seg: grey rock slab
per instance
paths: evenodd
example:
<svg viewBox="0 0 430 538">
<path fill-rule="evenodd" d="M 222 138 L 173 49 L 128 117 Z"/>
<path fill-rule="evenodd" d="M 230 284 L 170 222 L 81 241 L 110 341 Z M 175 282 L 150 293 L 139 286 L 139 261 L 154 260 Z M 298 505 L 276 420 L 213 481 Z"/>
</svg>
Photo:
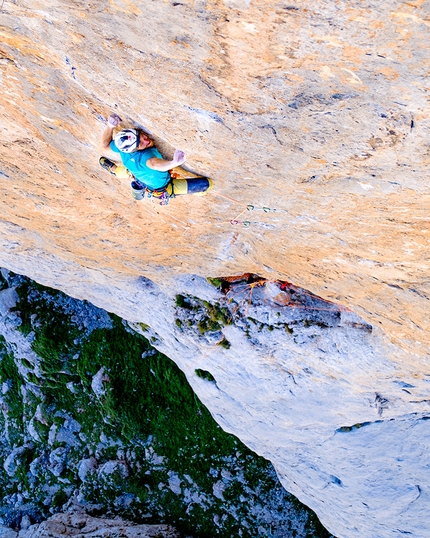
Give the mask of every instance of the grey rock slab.
<svg viewBox="0 0 430 538">
<path fill-rule="evenodd" d="M 119 518 L 113 519 L 92 517 L 81 511 L 69 513 L 57 514 L 46 521 L 38 525 L 32 525 L 29 529 L 20 531 L 19 538 L 62 538 L 65 536 L 73 536 L 76 538 L 98 538 L 102 537 L 111 538 L 158 538 L 162 536 L 164 538 L 179 538 L 179 533 L 173 528 L 167 525 L 137 525 Z"/>
<path fill-rule="evenodd" d="M 126 462 L 118 460 L 110 460 L 104 464 L 100 467 L 98 472 L 100 476 L 108 477 L 115 473 L 119 473 L 122 478 L 127 478 L 130 472 L 129 467 Z"/>
<path fill-rule="evenodd" d="M 6 458 L 3 465 L 4 469 L 9 477 L 15 477 L 17 469 L 19 466 L 21 461 L 21 457 L 23 456 L 27 449 L 26 447 L 22 446 L 14 449 L 12 451 Z"/>
<path fill-rule="evenodd" d="M 92 457 L 81 460 L 78 466 L 78 475 L 80 479 L 84 482 L 86 481 L 88 474 L 88 473 L 96 471 L 98 467 L 98 463 L 96 459 L 93 457 Z"/>
<path fill-rule="evenodd" d="M 0 538 L 18 538 L 18 532 L 17 532 L 10 528 L 2 525 L 0 525 Z"/>
</svg>

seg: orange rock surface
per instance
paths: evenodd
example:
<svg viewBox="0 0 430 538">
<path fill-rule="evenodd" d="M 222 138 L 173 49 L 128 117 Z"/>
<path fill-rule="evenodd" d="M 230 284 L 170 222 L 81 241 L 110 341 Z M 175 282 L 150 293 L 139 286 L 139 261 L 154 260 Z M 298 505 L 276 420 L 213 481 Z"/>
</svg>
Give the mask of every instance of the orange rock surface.
<svg viewBox="0 0 430 538">
<path fill-rule="evenodd" d="M 133 318 L 133 282 L 144 276 L 173 294 L 181 293 L 189 275 L 216 277 L 252 273 L 272 281 L 286 281 L 351 310 L 373 326 L 378 339 L 384 338 L 386 358 L 405 375 L 416 378 L 423 398 L 412 405 L 427 405 L 424 391 L 430 344 L 429 213 L 430 208 L 429 5 L 422 0 L 399 3 L 388 1 L 299 0 L 289 4 L 273 0 L 92 0 L 4 0 L 0 7 L 0 128 L 1 246 L 0 265 L 108 309 L 132 321 L 148 321 Z M 176 147 L 187 152 L 186 171 L 211 177 L 216 187 L 204 197 L 179 197 L 162 207 L 147 200 L 135 202 L 128 182 L 110 175 L 98 166 L 101 134 L 111 111 L 119 113 L 126 126 L 136 125 L 151 133 L 164 156 L 171 158 Z M 355 373 L 350 386 L 373 393 L 391 379 L 383 363 L 372 365 L 371 379 L 363 368 L 363 386 Z M 344 492 L 344 528 L 355 525 L 346 507 L 356 505 Z M 288 465 L 276 467 L 285 484 L 294 487 Z M 346 425 L 370 420 L 367 414 L 357 417 L 354 410 Z M 397 414 L 416 413 L 415 407 L 405 407 Z M 323 521 L 336 527 L 322 507 Z M 312 495 L 304 500 L 318 510 Z M 344 425 L 342 416 L 330 428 Z"/>
<path fill-rule="evenodd" d="M 297 2 L 291 5 L 267 0 L 185 0 L 178 2 L 109 1 L 4 1 L 0 17 L 0 121 L 3 240 L 19 243 L 19 249 L 39 251 L 92 268 L 160 279 L 159 267 L 172 275 L 179 272 L 216 276 L 252 271 L 268 278 L 285 278 L 324 297 L 347 305 L 418 356 L 429 343 L 428 317 L 429 307 L 429 205 L 428 182 L 429 160 L 428 44 L 429 30 L 428 5 L 421 1 L 396 4 L 385 1 L 362 7 L 361 2 Z M 108 175 L 98 167 L 99 143 L 106 116 L 114 109 L 130 124 L 138 124 L 152 133 L 165 156 L 171 156 L 175 146 L 187 151 L 187 169 L 213 177 L 216 189 L 205 198 L 185 197 L 163 208 L 133 201 L 128 183 Z M 277 209 L 270 213 L 246 210 L 247 205 Z M 251 221 L 251 226 L 231 225 L 230 220 Z M 37 265 L 26 272 L 37 279 Z M 11 236 L 5 222 L 15 225 Z"/>
</svg>

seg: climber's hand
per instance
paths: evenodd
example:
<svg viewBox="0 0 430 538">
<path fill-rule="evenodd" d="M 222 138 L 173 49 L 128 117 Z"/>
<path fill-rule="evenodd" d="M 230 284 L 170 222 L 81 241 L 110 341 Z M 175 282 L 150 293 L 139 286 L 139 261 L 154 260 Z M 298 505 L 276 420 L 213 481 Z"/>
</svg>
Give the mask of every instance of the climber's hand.
<svg viewBox="0 0 430 538">
<path fill-rule="evenodd" d="M 111 128 L 113 128 L 117 126 L 122 120 L 117 114 L 114 113 L 110 115 L 108 119 L 108 126 Z"/>
<path fill-rule="evenodd" d="M 186 156 L 184 152 L 181 150 L 175 150 L 173 161 L 176 163 L 175 166 L 178 166 L 182 164 L 186 160 Z"/>
<path fill-rule="evenodd" d="M 177 166 L 179 166 L 184 162 L 186 158 L 185 153 L 181 150 L 175 150 L 174 156 L 172 160 L 167 160 L 156 157 L 149 158 L 146 162 L 146 166 L 151 169 L 159 171 L 167 171 Z"/>
</svg>

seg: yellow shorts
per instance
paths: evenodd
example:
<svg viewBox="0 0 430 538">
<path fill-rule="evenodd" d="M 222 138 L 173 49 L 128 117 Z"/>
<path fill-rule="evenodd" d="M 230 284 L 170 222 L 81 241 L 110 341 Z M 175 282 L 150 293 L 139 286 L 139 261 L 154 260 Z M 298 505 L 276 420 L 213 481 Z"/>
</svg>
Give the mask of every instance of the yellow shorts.
<svg viewBox="0 0 430 538">
<path fill-rule="evenodd" d="M 121 179 L 127 179 L 132 177 L 132 175 L 127 169 L 125 166 L 117 164 L 115 171 L 116 172 L 114 172 L 117 177 Z"/>
</svg>

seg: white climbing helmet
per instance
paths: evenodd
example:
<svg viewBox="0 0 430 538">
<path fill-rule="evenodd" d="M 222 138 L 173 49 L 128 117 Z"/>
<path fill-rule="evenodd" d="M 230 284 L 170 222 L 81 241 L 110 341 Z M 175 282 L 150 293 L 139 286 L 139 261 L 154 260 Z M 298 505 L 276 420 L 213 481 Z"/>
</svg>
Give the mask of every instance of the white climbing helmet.
<svg viewBox="0 0 430 538">
<path fill-rule="evenodd" d="M 114 139 L 116 145 L 119 150 L 123 152 L 128 153 L 132 152 L 136 150 L 138 146 L 140 141 L 139 132 L 135 129 L 124 129 L 117 134 Z"/>
</svg>

